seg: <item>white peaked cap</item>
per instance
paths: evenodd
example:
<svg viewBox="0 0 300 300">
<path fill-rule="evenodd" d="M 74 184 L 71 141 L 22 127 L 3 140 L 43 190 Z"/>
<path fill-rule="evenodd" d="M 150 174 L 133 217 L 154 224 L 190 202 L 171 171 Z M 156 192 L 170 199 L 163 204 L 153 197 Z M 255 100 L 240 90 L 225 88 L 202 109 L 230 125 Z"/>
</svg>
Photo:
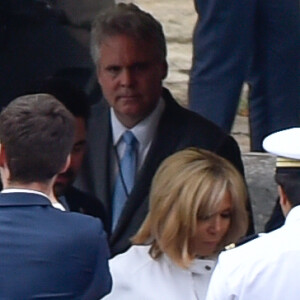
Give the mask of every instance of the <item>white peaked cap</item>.
<svg viewBox="0 0 300 300">
<path fill-rule="evenodd" d="M 296 160 L 300 160 L 300 126 L 291 128 L 276 132 L 266 137 L 263 141 L 263 148 L 268 152 L 275 155 Z"/>
</svg>

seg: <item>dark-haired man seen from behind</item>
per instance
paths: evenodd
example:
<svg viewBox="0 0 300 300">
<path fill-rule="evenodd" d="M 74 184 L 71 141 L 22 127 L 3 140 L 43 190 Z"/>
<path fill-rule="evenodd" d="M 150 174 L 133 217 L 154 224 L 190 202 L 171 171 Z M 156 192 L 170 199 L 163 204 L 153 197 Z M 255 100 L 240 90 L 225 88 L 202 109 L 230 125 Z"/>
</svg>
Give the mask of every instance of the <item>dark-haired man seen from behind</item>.
<svg viewBox="0 0 300 300">
<path fill-rule="evenodd" d="M 74 119 L 70 112 L 54 97 L 46 94 L 38 94 L 19 97 L 8 105 L 0 114 L 0 170 L 4 190 L 0 194 L 0 299 L 99 299 L 109 292 L 111 288 L 111 279 L 107 262 L 109 252 L 105 234 L 100 220 L 80 214 L 67 212 L 54 208 L 50 197 L 57 174 L 64 171 L 68 167 L 69 159 L 69 154 L 73 144 L 74 128 Z"/>
<path fill-rule="evenodd" d="M 82 161 L 86 147 L 86 138 L 87 124 L 89 113 L 89 102 L 85 93 L 67 80 L 57 77 L 51 77 L 44 80 L 37 82 L 34 91 L 53 95 L 57 100 L 64 104 L 67 109 L 71 112 L 75 119 L 74 125 L 75 127 L 75 131 L 73 144 L 70 156 L 70 163 L 67 169 L 62 173 L 57 175 L 54 185 L 54 196 L 63 206 L 66 210 L 78 212 L 90 215 L 95 217 L 99 217 L 104 223 L 105 217 L 104 209 L 102 203 L 95 197 L 90 194 L 81 191 L 73 186 L 73 183 L 81 167 Z"/>
</svg>

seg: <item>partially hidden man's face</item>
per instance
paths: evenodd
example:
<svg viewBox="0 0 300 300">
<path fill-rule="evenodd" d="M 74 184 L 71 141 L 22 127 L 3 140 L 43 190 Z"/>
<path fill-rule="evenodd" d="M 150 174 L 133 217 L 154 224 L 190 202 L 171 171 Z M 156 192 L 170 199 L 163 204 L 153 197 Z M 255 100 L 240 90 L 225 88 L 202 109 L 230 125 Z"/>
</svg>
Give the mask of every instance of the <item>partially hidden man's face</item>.
<svg viewBox="0 0 300 300">
<path fill-rule="evenodd" d="M 56 179 L 54 186 L 54 192 L 56 196 L 64 195 L 65 191 L 71 186 L 75 179 L 80 169 L 85 151 L 86 143 L 86 125 L 84 119 L 80 117 L 75 117 L 75 130 L 74 141 L 71 153 L 71 157 L 70 164 L 68 168 L 65 172 L 59 174 Z"/>
<path fill-rule="evenodd" d="M 117 117 L 126 127 L 131 128 L 151 113 L 156 106 L 162 90 L 162 81 L 165 77 L 167 73 L 167 65 L 165 61 L 161 61 L 157 53 L 156 47 L 151 41 L 143 40 L 138 40 L 132 37 L 124 35 L 115 35 L 117 36 L 108 37 L 104 39 L 100 46 L 100 56 L 98 64 L 98 80 L 101 86 L 103 94 L 111 107 L 113 107 Z"/>
</svg>

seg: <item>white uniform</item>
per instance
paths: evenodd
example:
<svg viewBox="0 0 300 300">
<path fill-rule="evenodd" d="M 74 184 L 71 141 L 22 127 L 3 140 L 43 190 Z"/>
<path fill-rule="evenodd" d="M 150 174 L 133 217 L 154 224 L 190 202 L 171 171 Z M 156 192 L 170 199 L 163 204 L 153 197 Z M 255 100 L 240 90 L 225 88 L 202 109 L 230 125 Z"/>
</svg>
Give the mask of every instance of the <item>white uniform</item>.
<svg viewBox="0 0 300 300">
<path fill-rule="evenodd" d="M 164 254 L 157 260 L 152 259 L 149 254 L 149 246 L 132 246 L 126 253 L 118 255 L 110 261 L 110 269 L 113 280 L 113 287 L 111 293 L 103 299 L 108 300 L 205 300 L 206 293 L 211 275 L 216 263 L 216 260 L 208 260 L 196 259 L 189 269 L 183 269 L 176 265 Z"/>
<path fill-rule="evenodd" d="M 289 212 L 284 226 L 279 229 L 250 242 L 220 255 L 218 263 L 211 280 L 206 300 L 280 300 L 300 300 L 300 206 L 297 206 Z"/>
</svg>

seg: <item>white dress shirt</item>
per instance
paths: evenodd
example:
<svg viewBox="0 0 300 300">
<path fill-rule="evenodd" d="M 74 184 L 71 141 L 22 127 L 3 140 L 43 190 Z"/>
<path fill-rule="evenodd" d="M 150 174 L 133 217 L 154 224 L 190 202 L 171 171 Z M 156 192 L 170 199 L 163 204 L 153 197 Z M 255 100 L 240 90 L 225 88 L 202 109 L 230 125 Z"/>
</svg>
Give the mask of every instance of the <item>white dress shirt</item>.
<svg viewBox="0 0 300 300">
<path fill-rule="evenodd" d="M 110 269 L 113 280 L 113 287 L 111 293 L 103 299 L 108 300 L 204 300 L 211 275 L 215 266 L 215 260 L 210 260 L 196 259 L 188 269 L 183 269 L 175 264 L 164 254 L 157 260 L 152 259 L 149 253 L 150 246 L 132 246 L 128 251 L 113 258 L 110 262 Z"/>
<path fill-rule="evenodd" d="M 299 284 L 300 273 L 300 206 L 297 206 L 290 211 L 287 217 L 285 224 L 279 229 L 258 238 L 241 246 L 223 253 L 219 256 L 219 260 L 211 281 L 207 297 L 207 300 L 300 300 L 300 282 Z"/>
<path fill-rule="evenodd" d="M 121 138 L 125 131 L 129 130 L 133 133 L 136 138 L 138 142 L 138 156 L 137 169 L 138 171 L 141 167 L 149 150 L 159 123 L 160 118 L 165 106 L 164 100 L 161 97 L 156 107 L 150 115 L 130 129 L 124 126 L 117 118 L 113 109 L 110 109 L 111 116 L 112 132 L 113 144 L 117 149 L 119 159 L 121 160 L 124 154 L 126 146 L 125 142 Z M 114 176 L 115 178 L 118 172 L 117 163 L 115 163 L 115 169 Z"/>
</svg>

